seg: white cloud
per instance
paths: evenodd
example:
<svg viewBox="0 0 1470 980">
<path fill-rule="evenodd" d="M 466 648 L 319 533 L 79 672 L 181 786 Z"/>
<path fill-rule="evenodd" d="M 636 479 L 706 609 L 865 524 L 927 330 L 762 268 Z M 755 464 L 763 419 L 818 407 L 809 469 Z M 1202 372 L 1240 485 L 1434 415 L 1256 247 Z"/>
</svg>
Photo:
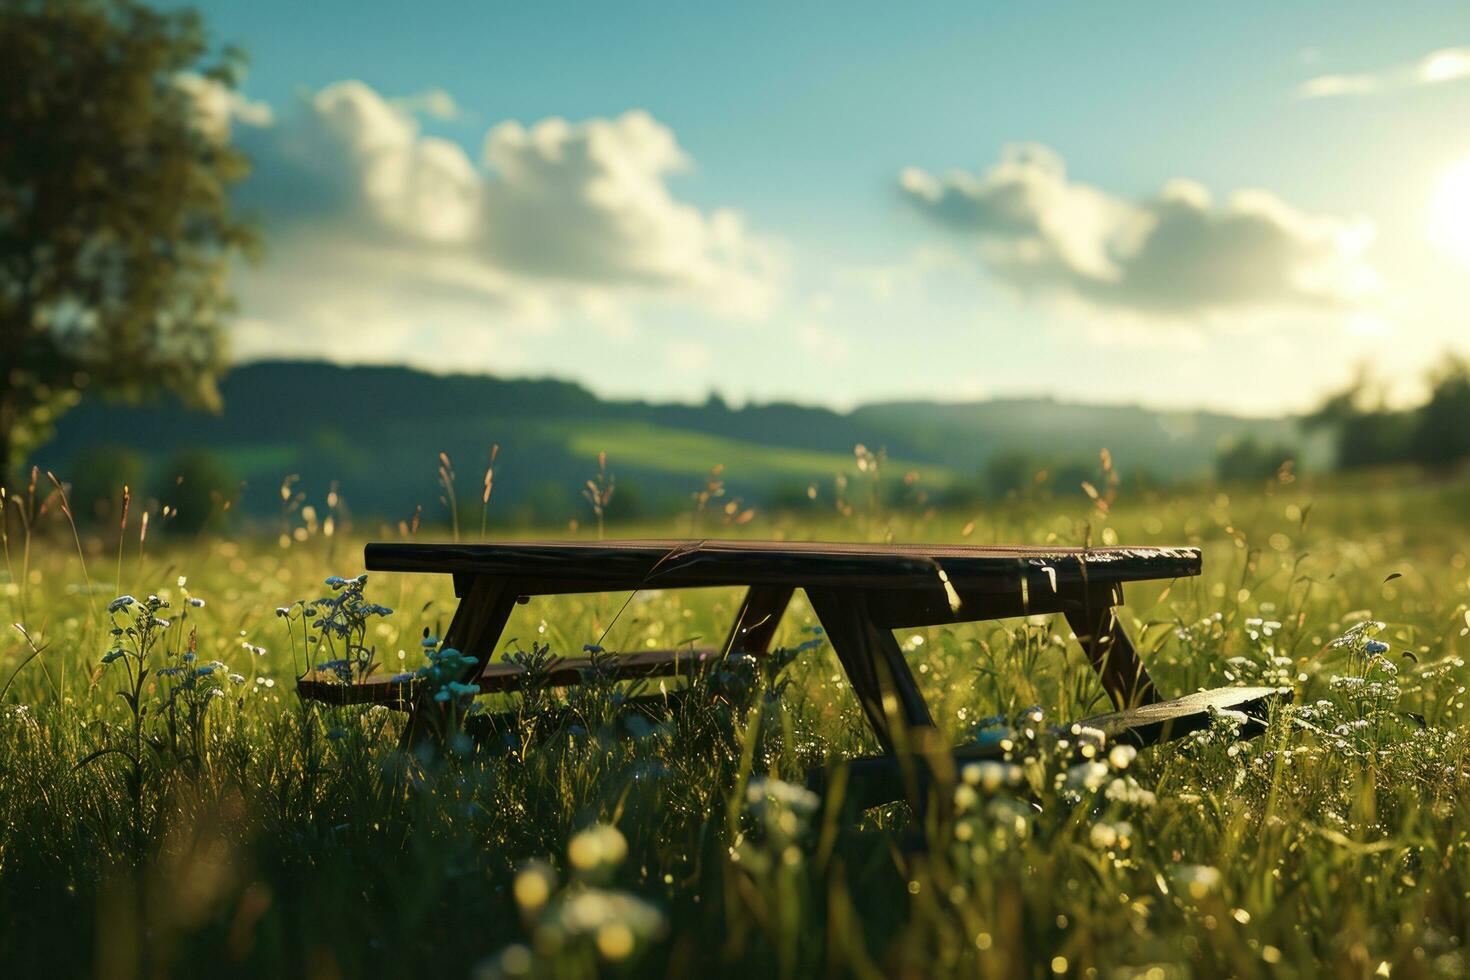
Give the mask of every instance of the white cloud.
<svg viewBox="0 0 1470 980">
<path fill-rule="evenodd" d="M 233 124 L 237 121 L 248 126 L 269 126 L 274 118 L 271 108 L 264 103 L 250 101 L 236 91 L 213 79 L 191 72 L 180 72 L 174 76 L 174 84 L 193 99 L 195 111 L 194 124 L 203 132 L 217 139 L 227 138 L 232 134 Z"/>
<path fill-rule="evenodd" d="M 1000 163 L 981 175 L 956 170 L 940 178 L 914 167 L 904 170 L 898 181 L 905 200 L 924 217 L 975 242 L 982 262 L 1000 279 L 1027 293 L 1051 293 L 1079 299 L 1092 306 L 1152 317 L 1185 318 L 1249 310 L 1332 308 L 1355 305 L 1373 285 L 1373 276 L 1360 257 L 1372 234 L 1368 224 L 1306 215 L 1265 191 L 1240 191 L 1218 206 L 1200 183 L 1172 180 L 1154 197 L 1134 202 L 1069 178 L 1061 158 L 1045 147 L 1027 144 L 1006 147 Z"/>
<path fill-rule="evenodd" d="M 776 263 L 768 247 L 751 240 L 738 213 L 722 209 L 706 214 L 673 198 L 666 183 L 668 176 L 687 170 L 691 164 L 671 131 L 646 113 L 633 110 L 615 119 L 596 119 L 575 125 L 555 117 L 526 128 L 512 121 L 493 128 L 485 141 L 485 159 L 493 176 L 486 184 L 485 226 L 490 256 L 498 265 L 523 274 L 559 282 L 679 294 L 731 313 L 760 313 L 769 305 Z"/>
<path fill-rule="evenodd" d="M 1343 74 L 1325 74 L 1310 79 L 1300 85 L 1295 92 L 1298 98 L 1311 99 L 1371 94 L 1470 79 L 1470 47 L 1456 47 L 1433 51 L 1413 63 L 1396 65 L 1377 71 Z"/>
<path fill-rule="evenodd" d="M 691 166 L 672 131 L 642 111 L 575 124 L 552 118 L 525 128 L 513 122 L 491 128 L 478 164 L 455 142 L 423 135 L 408 103 L 388 100 L 360 81 L 343 81 L 304 97 L 280 118 L 234 116 L 237 141 L 253 159 L 254 172 L 240 189 L 240 204 L 260 216 L 266 232 L 267 256 L 262 267 L 241 273 L 241 304 L 256 326 L 243 341 L 254 347 L 267 336 L 262 325 L 274 323 L 287 341 L 315 332 L 361 344 L 365 338 L 347 336 L 342 310 L 364 311 L 363 296 L 371 296 L 372 327 L 410 338 L 431 323 L 442 337 L 448 329 L 485 331 L 493 321 L 502 335 L 574 315 L 618 328 L 638 305 L 679 305 L 731 316 L 763 316 L 775 301 L 783 279 L 780 249 L 750 234 L 735 211 L 698 209 L 675 198 L 666 179 Z"/>
<path fill-rule="evenodd" d="M 439 88 L 434 88 L 408 96 L 397 98 L 391 101 L 395 107 L 411 114 L 419 114 L 445 122 L 454 121 L 462 118 L 467 114 L 449 92 Z"/>
</svg>

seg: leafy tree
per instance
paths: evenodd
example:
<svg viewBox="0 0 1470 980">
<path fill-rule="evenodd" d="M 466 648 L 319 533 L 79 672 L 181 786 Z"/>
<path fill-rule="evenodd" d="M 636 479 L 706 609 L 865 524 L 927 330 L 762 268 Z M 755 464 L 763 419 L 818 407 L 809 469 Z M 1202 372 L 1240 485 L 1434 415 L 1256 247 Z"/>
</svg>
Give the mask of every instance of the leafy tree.
<svg viewBox="0 0 1470 980">
<path fill-rule="evenodd" d="M 1451 356 L 1431 377 L 1431 394 L 1429 400 L 1417 413 L 1414 426 L 1413 445 L 1416 460 L 1432 467 L 1448 467 L 1470 458 L 1470 360 Z"/>
<path fill-rule="evenodd" d="M 194 534 L 206 529 L 219 529 L 226 524 L 238 490 L 238 482 L 229 467 L 215 455 L 205 450 L 188 450 L 178 454 L 168 461 L 163 470 L 162 489 L 159 495 L 161 502 L 170 509 L 171 515 L 169 527 L 177 533 Z"/>
<path fill-rule="evenodd" d="M 1348 386 L 1328 397 L 1315 412 L 1304 417 L 1301 422 L 1305 430 L 1323 429 L 1334 433 L 1335 463 L 1338 469 L 1348 470 L 1408 462 L 1412 460 L 1413 417 L 1410 413 L 1386 408 L 1382 390 L 1373 384 L 1366 369 L 1362 369 Z"/>
<path fill-rule="evenodd" d="M 128 487 L 133 495 L 141 497 L 145 467 L 143 455 L 137 449 L 113 445 L 101 445 L 78 454 L 71 466 L 70 506 L 74 514 L 84 522 L 116 521 L 121 515 L 123 488 Z"/>
<path fill-rule="evenodd" d="M 227 110 L 242 59 L 236 50 L 210 55 L 201 18 L 191 11 L 160 13 L 130 0 L 7 0 L 0 9 L 0 248 L 0 477 L 49 435 L 51 423 L 89 387 L 130 398 L 164 387 L 206 407 L 218 400 L 214 384 L 225 360 L 218 323 L 230 305 L 225 280 L 233 253 L 253 246 L 252 234 L 231 213 L 228 190 L 249 171 L 244 157 L 228 142 Z"/>
<path fill-rule="evenodd" d="M 1277 474 L 1285 463 L 1296 458 L 1297 452 L 1290 447 L 1278 444 L 1265 444 L 1250 435 L 1230 443 L 1222 448 L 1216 456 L 1216 477 L 1223 482 L 1245 482 L 1271 478 Z"/>
</svg>

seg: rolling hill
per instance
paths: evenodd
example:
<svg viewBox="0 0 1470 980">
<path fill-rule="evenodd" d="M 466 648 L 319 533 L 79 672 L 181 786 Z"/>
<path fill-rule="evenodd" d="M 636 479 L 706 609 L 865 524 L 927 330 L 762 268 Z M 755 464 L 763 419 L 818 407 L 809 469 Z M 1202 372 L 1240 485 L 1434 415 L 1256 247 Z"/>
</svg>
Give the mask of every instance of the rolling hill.
<svg viewBox="0 0 1470 980">
<path fill-rule="evenodd" d="M 1302 446 L 1307 464 L 1326 455 L 1322 447 L 1304 442 L 1293 421 L 1253 419 L 1202 412 L 1162 412 L 1141 407 L 1073 404 L 1040 398 L 966 403 L 895 402 L 868 405 L 846 413 L 788 402 L 731 407 L 715 397 L 698 405 L 603 400 L 579 385 L 561 380 L 431 374 L 401 367 L 349 367 L 319 362 L 282 361 L 241 365 L 221 383 L 225 409 L 217 415 L 187 412 L 171 397 L 136 406 L 88 398 L 60 421 L 55 438 L 36 455 L 35 462 L 73 480 L 108 446 L 139 454 L 150 488 L 167 484 L 170 461 L 182 453 L 207 450 L 240 484 L 239 508 L 263 517 L 278 511 L 282 477 L 297 473 L 308 496 L 319 500 L 334 482 L 356 513 L 398 518 L 422 504 L 431 514 L 438 505 L 438 453 L 448 453 L 459 472 L 458 491 L 477 505 L 490 446 L 499 444 L 492 511 L 501 519 L 562 520 L 578 511 L 578 495 L 604 451 L 619 488 L 615 506 L 631 510 L 685 506 L 713 466 L 722 463 L 729 492 L 752 502 L 800 501 L 813 485 L 829 496 L 836 473 L 856 474 L 852 449 L 857 444 L 886 449 L 893 472 L 917 472 L 932 495 L 977 495 L 987 490 L 985 471 L 998 457 L 1021 454 L 1044 465 L 1094 466 L 1100 448 L 1108 448 L 1125 477 L 1145 472 L 1159 482 L 1208 474 L 1219 446 L 1243 437 Z"/>
</svg>

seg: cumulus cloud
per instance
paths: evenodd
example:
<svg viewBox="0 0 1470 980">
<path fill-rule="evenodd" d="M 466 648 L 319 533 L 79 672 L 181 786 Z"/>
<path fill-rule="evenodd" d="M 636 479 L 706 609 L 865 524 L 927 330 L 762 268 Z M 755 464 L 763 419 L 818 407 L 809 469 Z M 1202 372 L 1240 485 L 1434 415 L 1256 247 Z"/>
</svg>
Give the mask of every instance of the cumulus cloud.
<svg viewBox="0 0 1470 980">
<path fill-rule="evenodd" d="M 408 96 L 400 97 L 393 100 L 395 106 L 411 114 L 419 114 L 442 121 L 454 121 L 465 117 L 465 111 L 448 91 L 436 88 L 427 90 Z"/>
<path fill-rule="evenodd" d="M 491 128 L 478 161 L 457 143 L 424 134 L 413 113 L 437 111 L 420 96 L 391 101 L 359 81 L 343 81 L 302 98 L 278 118 L 224 114 L 236 122 L 235 138 L 253 160 L 254 172 L 238 192 L 241 206 L 258 215 L 268 235 L 264 266 L 241 274 L 241 302 L 254 325 L 247 339 L 254 346 L 277 321 L 284 331 L 318 330 L 325 337 L 357 342 L 343 310 L 361 309 L 363 295 L 373 296 L 371 323 L 383 330 L 398 322 L 405 336 L 432 322 L 439 330 L 483 328 L 493 319 L 498 330 L 542 327 L 568 314 L 616 322 L 637 304 L 680 304 L 737 316 L 760 316 L 773 304 L 782 280 L 778 248 L 750 233 L 736 212 L 703 211 L 677 199 L 666 181 L 692 166 L 671 130 L 642 111 L 574 124 L 559 119 Z"/>
<path fill-rule="evenodd" d="M 268 126 L 274 120 L 273 111 L 264 103 L 251 101 L 236 91 L 215 80 L 193 72 L 181 72 L 174 76 L 174 84 L 193 100 L 194 123 L 200 130 L 217 139 L 228 138 L 232 133 L 236 121 L 248 126 Z"/>
<path fill-rule="evenodd" d="M 724 209 L 706 214 L 673 198 L 665 180 L 692 166 L 670 130 L 645 113 L 633 111 L 614 119 L 597 119 L 576 125 L 553 117 L 527 129 L 514 122 L 498 125 L 486 138 L 484 155 L 493 178 L 485 185 L 485 225 L 489 255 L 497 265 L 525 275 L 576 284 L 603 284 L 700 296 L 729 312 L 755 312 L 764 307 L 773 264 L 767 250 L 751 239 L 738 213 Z"/>
<path fill-rule="evenodd" d="M 1456 47 L 1433 51 L 1413 63 L 1397 65 L 1376 71 L 1344 74 L 1326 74 L 1314 77 L 1301 84 L 1296 91 L 1297 98 L 1312 99 L 1361 95 L 1398 90 L 1470 79 L 1470 47 Z"/>
<path fill-rule="evenodd" d="M 1000 163 L 981 175 L 957 170 L 941 177 L 913 167 L 903 170 L 898 182 L 905 201 L 922 216 L 976 243 L 982 261 L 997 277 L 1027 293 L 1053 293 L 1074 296 L 1099 307 L 1156 317 L 1183 318 L 1226 312 L 1288 308 L 1333 308 L 1355 304 L 1371 285 L 1372 275 L 1360 259 L 1372 232 L 1364 223 L 1305 215 L 1266 191 L 1241 191 L 1217 206 L 1206 188 L 1192 181 L 1173 180 L 1150 198 L 1132 201 L 1069 178 L 1062 158 L 1045 147 L 1029 144 L 1006 147 Z"/>
</svg>

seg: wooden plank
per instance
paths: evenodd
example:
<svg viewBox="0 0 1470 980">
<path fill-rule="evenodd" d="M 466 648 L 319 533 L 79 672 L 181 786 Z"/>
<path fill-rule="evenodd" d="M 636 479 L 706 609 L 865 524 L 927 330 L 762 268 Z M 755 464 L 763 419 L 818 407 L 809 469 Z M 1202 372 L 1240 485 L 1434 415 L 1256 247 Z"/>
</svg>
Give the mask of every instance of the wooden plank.
<svg viewBox="0 0 1470 980">
<path fill-rule="evenodd" d="M 413 705 L 415 686 L 405 681 L 395 680 L 396 675 L 379 672 L 359 681 L 347 683 L 308 676 L 297 681 L 297 695 L 304 700 L 336 705 L 367 704 L 383 704 L 398 710 L 409 710 Z"/>
<path fill-rule="evenodd" d="M 1197 548 L 1112 548 L 994 547 L 939 545 L 882 545 L 806 542 L 636 540 L 599 542 L 512 542 L 493 544 L 372 543 L 366 546 L 366 566 L 372 570 L 494 575 L 515 577 L 526 594 L 762 584 L 817 588 L 932 589 L 943 573 L 954 587 L 978 593 L 1020 593 L 1023 581 L 1032 593 L 1041 581 L 1054 588 L 1198 575 L 1201 557 Z"/>
<path fill-rule="evenodd" d="M 304 679 L 298 683 L 298 692 L 302 698 L 336 704 L 382 704 L 406 710 L 412 706 L 419 684 L 402 676 L 379 673 L 359 682 L 347 683 L 331 680 Z M 710 648 L 679 648 L 613 655 L 616 680 L 687 674 L 722 660 L 720 651 Z M 526 672 L 518 665 L 503 661 L 486 664 L 478 678 L 464 683 L 474 683 L 481 693 L 500 693 L 518 690 L 524 682 Z M 590 657 L 558 658 L 550 668 L 547 679 L 552 686 L 565 687 L 581 683 L 582 672 L 592 666 Z"/>
<path fill-rule="evenodd" d="M 1175 740 L 1210 726 L 1212 711 L 1236 711 L 1247 717 L 1239 732 L 1243 738 L 1253 738 L 1264 732 L 1271 705 L 1289 701 L 1293 694 L 1292 688 L 1250 687 L 1209 690 L 1128 710 L 1091 717 L 1075 724 L 1051 727 L 1048 731 L 1051 738 L 1075 740 L 1072 731 L 1080 725 L 1105 732 L 1108 744 L 1129 744 L 1140 748 Z M 906 795 L 904 767 L 892 755 L 882 755 L 849 760 L 809 772 L 806 784 L 815 791 L 824 793 L 838 768 L 844 769 L 844 801 L 860 810 L 901 800 Z M 957 771 L 970 762 L 1005 759 L 1006 751 L 994 738 L 953 749 L 953 768 Z M 919 777 L 915 785 L 923 786 L 932 775 L 929 763 L 922 754 L 907 759 Z"/>
<path fill-rule="evenodd" d="M 795 590 L 788 586 L 754 586 L 748 590 L 722 649 L 727 653 L 746 653 L 756 656 L 764 656 L 768 651 Z"/>
<path fill-rule="evenodd" d="M 868 613 L 865 593 L 855 590 L 839 590 L 808 587 L 805 591 L 844 669 L 862 708 L 881 745 L 891 753 L 912 743 L 910 729 L 933 728 L 932 718 L 901 650 L 892 632 L 875 624 Z"/>
<path fill-rule="evenodd" d="M 619 680 L 692 673 L 723 660 L 721 651 L 706 647 L 651 650 L 628 654 L 611 654 L 615 678 Z M 482 694 L 518 690 L 525 680 L 525 670 L 512 662 L 501 661 L 487 665 L 476 682 Z M 556 658 L 548 672 L 547 683 L 558 687 L 573 686 L 582 682 L 582 672 L 593 668 L 591 657 Z"/>
<path fill-rule="evenodd" d="M 903 590 L 868 590 L 869 612 L 875 622 L 889 629 L 904 629 L 1077 611 L 1098 607 L 1108 607 L 1120 601 L 1117 584 L 1094 584 L 1088 587 L 1075 583 L 1061 583 L 1053 589 L 1049 576 L 1037 570 L 1029 570 L 1024 579 L 1026 587 L 1003 593 L 962 588 L 946 589 L 941 581 L 923 587 Z"/>
<path fill-rule="evenodd" d="M 1203 691 L 1090 718 L 1081 723 L 1105 732 L 1111 742 L 1125 742 L 1141 747 L 1172 740 L 1208 727 L 1212 711 L 1242 712 L 1248 720 L 1241 733 L 1249 738 L 1262 733 L 1271 705 L 1290 701 L 1294 693 L 1291 687 L 1228 687 Z"/>
</svg>

